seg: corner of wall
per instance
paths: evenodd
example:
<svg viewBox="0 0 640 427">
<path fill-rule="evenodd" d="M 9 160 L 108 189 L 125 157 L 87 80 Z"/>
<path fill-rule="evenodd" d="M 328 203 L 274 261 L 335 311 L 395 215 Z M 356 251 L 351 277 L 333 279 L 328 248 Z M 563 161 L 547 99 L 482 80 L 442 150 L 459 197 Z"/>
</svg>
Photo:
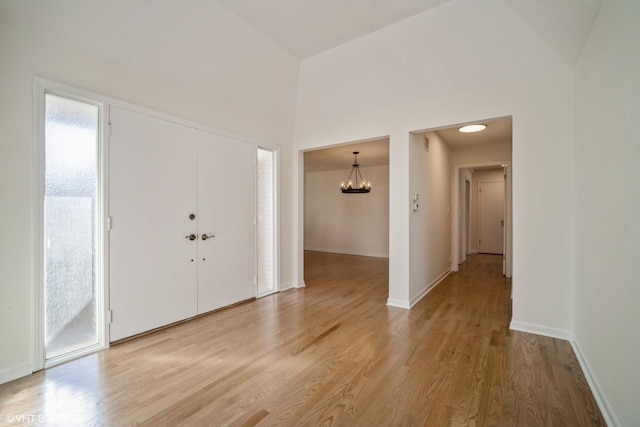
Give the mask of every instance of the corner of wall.
<svg viewBox="0 0 640 427">
<path fill-rule="evenodd" d="M 423 288 L 415 297 L 411 299 L 410 303 L 410 307 L 414 306 L 423 298 L 443 281 L 452 271 L 451 267 L 443 272 L 443 273 L 430 283 Z"/>
<path fill-rule="evenodd" d="M 509 325 L 509 329 L 516 331 L 534 334 L 554 338 L 570 341 L 572 336 L 571 331 L 563 329 L 557 328 L 525 322 L 520 321 L 512 320 Z"/>
<path fill-rule="evenodd" d="M 285 291 L 292 289 L 299 289 L 306 288 L 306 283 L 303 281 L 295 281 L 291 282 L 288 282 L 281 285 L 280 292 Z"/>
<path fill-rule="evenodd" d="M 621 425 L 614 412 L 611 404 L 608 400 L 594 374 L 592 369 L 579 344 L 576 338 L 572 333 L 569 340 L 570 341 L 572 348 L 581 367 L 590 388 L 601 412 L 608 426 L 612 427 Z"/>
<path fill-rule="evenodd" d="M 404 309 L 408 309 L 407 310 L 411 308 L 411 304 L 410 301 L 391 298 L 388 298 L 387 302 L 387 306 L 395 307 Z"/>
</svg>

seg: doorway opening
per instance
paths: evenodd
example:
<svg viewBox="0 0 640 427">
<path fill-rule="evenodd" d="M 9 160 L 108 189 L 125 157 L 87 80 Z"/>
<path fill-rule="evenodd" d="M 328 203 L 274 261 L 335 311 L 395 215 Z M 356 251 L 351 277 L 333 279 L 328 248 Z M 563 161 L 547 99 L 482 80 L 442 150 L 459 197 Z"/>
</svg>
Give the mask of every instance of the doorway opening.
<svg viewBox="0 0 640 427">
<path fill-rule="evenodd" d="M 303 246 L 305 251 L 383 258 L 389 258 L 389 137 L 382 137 L 374 139 L 303 152 L 303 166 L 304 233 Z M 371 182 L 371 192 L 350 193 L 341 191 L 341 186 L 348 178 L 354 163 L 354 152 L 358 152 L 357 162 L 364 179 Z M 302 261 L 303 272 L 305 267 Z"/>
<path fill-rule="evenodd" d="M 480 133 L 465 140 L 461 139 L 454 144 L 453 159 L 453 177 L 454 181 L 452 203 L 453 222 L 452 233 L 452 271 L 458 271 L 458 265 L 463 262 L 468 254 L 487 253 L 501 255 L 503 260 L 503 275 L 510 278 L 512 274 L 512 223 L 512 175 L 511 158 L 512 136 L 512 116 L 483 120 L 487 127 L 486 134 Z M 457 134 L 460 124 L 437 132 L 457 138 L 462 138 Z M 496 200 L 490 201 L 491 193 Z M 486 197 L 480 198 L 483 193 Z"/>
</svg>

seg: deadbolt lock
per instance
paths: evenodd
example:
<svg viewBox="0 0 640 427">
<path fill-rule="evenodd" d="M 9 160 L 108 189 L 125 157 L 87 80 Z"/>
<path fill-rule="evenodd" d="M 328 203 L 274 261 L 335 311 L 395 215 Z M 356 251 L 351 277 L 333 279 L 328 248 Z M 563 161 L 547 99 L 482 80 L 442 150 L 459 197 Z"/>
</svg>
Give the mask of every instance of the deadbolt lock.
<svg viewBox="0 0 640 427">
<path fill-rule="evenodd" d="M 192 220 L 194 220 L 196 217 L 196 215 L 192 213 L 189 215 L 189 219 Z"/>
</svg>

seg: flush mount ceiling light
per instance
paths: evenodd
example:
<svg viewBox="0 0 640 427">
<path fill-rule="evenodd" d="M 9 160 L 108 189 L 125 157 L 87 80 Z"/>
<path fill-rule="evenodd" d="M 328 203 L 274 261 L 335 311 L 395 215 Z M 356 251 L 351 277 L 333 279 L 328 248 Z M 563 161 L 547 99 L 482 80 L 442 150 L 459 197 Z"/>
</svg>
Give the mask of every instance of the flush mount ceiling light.
<svg viewBox="0 0 640 427">
<path fill-rule="evenodd" d="M 360 166 L 357 160 L 358 151 L 353 152 L 355 158 L 352 167 L 351 171 L 347 180 L 342 182 L 340 186 L 342 193 L 354 194 L 355 193 L 369 193 L 371 190 L 371 185 L 370 181 L 364 180 L 360 171 L 359 166 Z M 356 175 L 355 176 L 355 186 L 352 180 L 352 176 Z"/>
<path fill-rule="evenodd" d="M 481 131 L 487 128 L 488 127 L 484 124 L 471 124 L 473 125 L 469 125 L 463 126 L 459 128 L 459 132 L 468 133 L 476 132 Z"/>
</svg>

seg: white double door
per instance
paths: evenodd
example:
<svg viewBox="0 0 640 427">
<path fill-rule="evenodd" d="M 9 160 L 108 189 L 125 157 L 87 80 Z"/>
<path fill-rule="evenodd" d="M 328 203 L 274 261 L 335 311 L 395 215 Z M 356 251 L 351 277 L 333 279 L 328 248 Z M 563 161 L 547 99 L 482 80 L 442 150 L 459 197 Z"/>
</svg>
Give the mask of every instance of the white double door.
<svg viewBox="0 0 640 427">
<path fill-rule="evenodd" d="M 111 127 L 110 150 L 110 266 L 109 270 L 111 323 L 110 340 L 115 341 L 244 300 L 255 297 L 255 149 L 253 145 L 127 110 L 112 107 L 110 114 Z"/>
</svg>

